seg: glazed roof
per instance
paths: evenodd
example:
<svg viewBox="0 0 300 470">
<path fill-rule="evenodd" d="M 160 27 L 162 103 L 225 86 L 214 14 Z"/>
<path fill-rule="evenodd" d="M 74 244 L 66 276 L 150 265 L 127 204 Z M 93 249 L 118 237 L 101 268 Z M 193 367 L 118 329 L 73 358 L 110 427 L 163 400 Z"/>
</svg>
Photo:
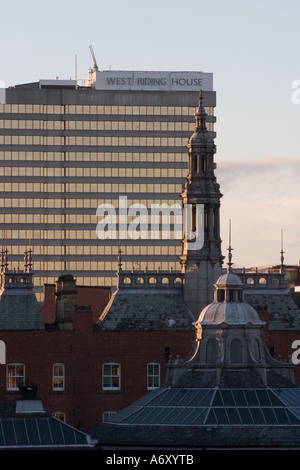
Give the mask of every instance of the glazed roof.
<svg viewBox="0 0 300 470">
<path fill-rule="evenodd" d="M 92 430 L 90 434 L 99 440 L 102 445 L 112 447 L 125 445 L 146 448 L 150 446 L 158 447 L 169 446 L 180 448 L 184 446 L 197 449 L 208 447 L 270 447 L 287 446 L 296 447 L 300 441 L 300 389 L 287 387 L 269 388 L 247 388 L 242 387 L 228 388 L 190 388 L 173 387 L 154 390 Z"/>
</svg>

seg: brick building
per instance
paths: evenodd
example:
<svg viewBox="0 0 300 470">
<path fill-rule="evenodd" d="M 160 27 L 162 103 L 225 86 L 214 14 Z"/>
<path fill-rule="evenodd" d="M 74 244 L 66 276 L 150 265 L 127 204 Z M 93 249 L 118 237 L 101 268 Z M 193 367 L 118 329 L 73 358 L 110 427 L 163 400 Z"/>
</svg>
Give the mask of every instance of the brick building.
<svg viewBox="0 0 300 470">
<path fill-rule="evenodd" d="M 117 290 L 111 295 L 109 289 L 76 286 L 76 281 L 70 271 L 57 278 L 56 286 L 46 285 L 44 304 L 40 309 L 33 290 L 31 250 L 25 252 L 24 270 L 9 269 L 6 249 L 1 252 L 0 349 L 0 400 L 16 399 L 19 385 L 37 385 L 45 410 L 64 419 L 70 424 L 87 432 L 112 413 L 124 408 L 147 392 L 160 386 L 164 381 L 167 361 L 171 356 L 176 359 L 188 357 L 195 337 L 194 323 L 199 316 L 200 304 L 206 305 L 213 300 L 213 284 L 222 272 L 222 260 L 219 214 L 221 196 L 214 173 L 215 165 L 213 158 L 215 147 L 205 127 L 206 114 L 201 101 L 195 114 L 196 127 L 189 144 L 189 174 L 182 195 L 183 205 L 189 206 L 187 212 L 190 226 L 185 225 L 181 271 L 144 270 L 140 271 L 123 270 L 121 258 L 119 262 Z M 278 269 L 263 273 L 257 271 L 235 270 L 243 283 L 246 302 L 256 309 L 261 319 L 267 323 L 264 332 L 268 348 L 274 356 L 287 360 L 292 353 L 292 342 L 300 337 L 299 308 L 286 288 L 283 262 Z M 296 365 L 295 372 L 296 382 L 300 385 L 300 373 Z M 199 244 L 201 223 L 203 228 L 203 245 Z M 197 212 L 199 207 L 203 207 L 203 213 Z M 229 288 L 228 302 L 232 301 Z"/>
<path fill-rule="evenodd" d="M 193 323 L 195 319 L 183 300 L 183 275 L 179 273 L 118 271 L 119 285 L 117 291 L 110 297 L 109 292 L 102 289 L 76 286 L 75 280 L 71 274 L 60 277 L 55 286 L 46 286 L 44 306 L 39 310 L 32 288 L 32 271 L 28 268 L 23 271 L 6 270 L 2 275 L 2 294 L 0 304 L 0 339 L 5 345 L 5 359 L 0 366 L 0 400 L 10 400 L 18 397 L 18 385 L 37 385 L 46 411 L 61 417 L 68 423 L 87 432 L 105 417 L 129 405 L 135 400 L 164 382 L 168 357 L 186 359 L 190 353 L 195 336 Z M 255 307 L 261 320 L 267 323 L 264 331 L 267 347 L 277 357 L 287 360 L 292 353 L 292 342 L 299 339 L 299 311 L 290 295 L 283 287 L 271 288 L 259 282 L 259 273 L 239 273 L 245 286 L 245 299 Z M 93 302 L 94 306 L 107 304 L 97 321 L 90 305 L 92 288 L 94 297 Z M 299 366 L 295 366 L 296 383 L 300 384 Z M 268 277 L 268 283 L 274 281 L 274 272 Z M 285 273 L 279 273 L 276 278 L 283 279 Z M 251 276 L 255 284 L 246 283 Z M 88 305 L 82 305 L 85 297 Z"/>
<path fill-rule="evenodd" d="M 300 388 L 294 384 L 293 364 L 275 360 L 267 350 L 262 332 L 264 325 L 256 310 L 244 300 L 244 285 L 239 277 L 229 268 L 227 273 L 220 276 L 215 284 L 214 300 L 202 310 L 195 324 L 196 333 L 192 353 L 186 361 L 169 361 L 165 384 L 149 393 L 92 430 L 90 435 L 97 439 L 102 449 L 127 448 L 141 449 L 184 448 L 195 450 L 210 448 L 277 448 L 300 448 Z"/>
<path fill-rule="evenodd" d="M 84 306 L 76 301 L 76 297 L 85 296 L 90 303 L 90 288 L 77 288 L 73 276 L 69 274 L 59 278 L 55 286 L 54 299 L 48 294 L 53 286 L 46 286 L 46 302 L 41 310 L 47 313 L 45 323 L 33 292 L 32 279 L 32 272 L 28 270 L 20 271 L 7 270 L 2 273 L 3 288 L 0 313 L 0 339 L 5 345 L 5 359 L 0 366 L 0 400 L 13 400 L 19 395 L 19 385 L 38 385 L 45 410 L 58 416 L 82 430 L 87 430 L 101 421 L 103 417 L 126 406 L 149 390 L 159 385 L 164 379 L 166 361 L 171 353 L 184 357 L 188 354 L 193 335 L 191 314 L 184 306 L 179 295 L 175 295 L 174 305 L 182 307 L 171 318 L 167 318 L 163 326 L 160 318 L 160 309 L 153 310 L 149 322 L 141 309 L 137 307 L 140 313 L 131 327 L 122 325 L 124 318 L 120 316 L 120 324 L 111 328 L 105 321 L 103 328 L 94 321 L 94 313 L 90 306 Z M 104 290 L 95 288 L 98 292 L 99 304 L 103 305 Z M 156 302 L 159 288 L 152 292 Z M 160 290 L 166 291 L 163 283 Z M 9 302 L 4 301 L 9 294 Z M 109 295 L 107 290 L 106 301 Z M 169 291 L 165 295 L 170 296 Z M 53 320 L 49 322 L 51 315 Z"/>
</svg>

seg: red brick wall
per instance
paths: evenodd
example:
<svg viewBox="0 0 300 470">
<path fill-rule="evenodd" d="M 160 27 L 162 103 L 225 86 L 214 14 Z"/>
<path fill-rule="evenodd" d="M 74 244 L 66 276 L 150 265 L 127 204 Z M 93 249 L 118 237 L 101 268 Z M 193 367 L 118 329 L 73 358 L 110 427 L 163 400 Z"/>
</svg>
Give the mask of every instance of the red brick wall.
<svg viewBox="0 0 300 470">
<path fill-rule="evenodd" d="M 75 312 L 75 331 L 14 331 L 0 332 L 0 339 L 6 343 L 6 363 L 25 363 L 26 382 L 38 384 L 38 394 L 42 400 L 46 412 L 51 413 L 58 411 L 65 412 L 67 422 L 83 430 L 87 431 L 102 421 L 102 414 L 106 411 L 117 411 L 127 406 L 147 392 L 147 362 L 157 362 L 161 364 L 161 382 L 163 383 L 165 375 L 165 363 L 164 350 L 166 346 L 170 347 L 172 353 L 175 358 L 178 353 L 183 359 L 189 354 L 194 336 L 194 332 L 162 332 L 158 331 L 146 332 L 131 331 L 121 332 L 109 332 L 93 331 L 92 312 Z M 102 391 L 102 364 L 108 362 L 121 363 L 121 391 Z M 52 368 L 54 363 L 63 363 L 65 367 L 65 392 L 52 392 Z M 17 399 L 18 393 L 6 391 L 6 365 L 0 365 L 0 400 Z"/>
<path fill-rule="evenodd" d="M 38 394 L 41 398 L 46 411 L 50 413 L 57 411 L 65 412 L 67 422 L 87 432 L 102 421 L 102 414 L 106 411 L 119 411 L 147 393 L 147 363 L 158 362 L 161 366 L 161 384 L 165 376 L 165 347 L 169 347 L 174 360 L 178 354 L 183 360 L 189 355 L 196 332 L 172 331 L 94 331 L 94 318 L 91 311 L 78 310 L 74 315 L 74 331 L 0 331 L 0 337 L 6 344 L 6 363 L 24 363 L 26 368 L 26 379 L 38 385 Z M 300 332 L 284 331 L 269 331 L 267 324 L 264 330 L 267 347 L 275 347 L 275 358 L 281 355 L 282 359 L 286 359 L 294 352 L 291 348 L 292 342 L 300 338 Z M 102 391 L 102 364 L 108 362 L 121 363 L 121 391 Z M 52 365 L 57 362 L 65 364 L 65 375 L 66 387 L 64 392 L 52 392 Z M 18 393 L 6 392 L 6 365 L 0 365 L 0 400 L 17 399 Z M 261 319 L 268 322 L 268 313 L 262 308 L 258 310 Z M 300 365 L 295 367 L 296 382 L 300 385 Z"/>
<path fill-rule="evenodd" d="M 76 306 L 80 308 L 83 306 L 87 307 L 90 306 L 93 312 L 93 319 L 94 323 L 96 323 L 105 306 L 109 300 L 111 291 L 109 287 L 78 286 L 77 286 L 76 284 L 77 295 L 76 293 Z M 44 284 L 44 303 L 41 307 L 41 311 L 43 318 L 44 322 L 50 324 L 55 322 L 55 284 Z"/>
</svg>

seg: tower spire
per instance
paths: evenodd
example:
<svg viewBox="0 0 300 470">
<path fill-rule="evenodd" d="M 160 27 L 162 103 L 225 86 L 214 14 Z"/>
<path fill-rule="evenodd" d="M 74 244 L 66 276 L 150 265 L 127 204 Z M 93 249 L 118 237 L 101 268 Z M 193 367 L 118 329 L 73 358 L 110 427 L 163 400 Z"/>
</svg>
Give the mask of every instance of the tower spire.
<svg viewBox="0 0 300 470">
<path fill-rule="evenodd" d="M 201 132 L 207 131 L 206 126 L 206 124 L 207 114 L 203 105 L 203 93 L 200 89 L 198 101 L 199 100 L 198 108 L 195 114 L 195 130 L 196 132 L 203 131 Z"/>
<path fill-rule="evenodd" d="M 122 251 L 120 247 L 119 246 L 118 255 L 118 271 L 119 273 L 122 269 Z"/>
<path fill-rule="evenodd" d="M 280 261 L 281 267 L 283 267 L 284 263 L 284 254 L 285 252 L 283 250 L 283 229 L 281 229 L 281 242 Z"/>
<path fill-rule="evenodd" d="M 24 252 L 24 264 L 25 272 L 28 273 L 32 272 L 32 265 L 33 267 L 32 258 L 32 251 L 30 247 L 29 249 Z"/>
<path fill-rule="evenodd" d="M 232 259 L 232 254 L 233 248 L 231 246 L 231 219 L 229 219 L 229 247 L 227 248 L 228 252 L 227 272 L 229 273 L 232 272 L 232 264 L 233 266 Z"/>
<path fill-rule="evenodd" d="M 8 258 L 7 256 L 8 250 L 3 247 L 1 251 L 1 273 L 3 273 L 7 270 L 8 264 Z"/>
<path fill-rule="evenodd" d="M 198 107 L 195 113 L 195 130 L 187 143 L 189 165 L 189 169 L 186 183 L 181 194 L 183 204 L 184 224 L 183 244 L 182 255 L 180 256 L 182 271 L 185 275 L 184 294 L 185 301 L 193 312 L 197 316 L 203 308 L 213 300 L 214 284 L 222 273 L 223 257 L 221 251 L 220 224 L 220 200 L 222 196 L 214 171 L 216 167 L 214 160 L 214 155 L 216 151 L 213 134 L 207 130 L 206 125 L 207 114 L 203 106 L 204 96 L 202 90 L 200 90 Z"/>
</svg>

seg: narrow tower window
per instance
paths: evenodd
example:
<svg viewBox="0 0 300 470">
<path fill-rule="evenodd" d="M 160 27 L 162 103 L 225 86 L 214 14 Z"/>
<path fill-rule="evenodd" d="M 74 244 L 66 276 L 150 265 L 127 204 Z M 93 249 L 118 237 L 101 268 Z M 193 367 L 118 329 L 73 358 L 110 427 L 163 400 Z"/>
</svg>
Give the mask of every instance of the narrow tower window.
<svg viewBox="0 0 300 470">
<path fill-rule="evenodd" d="M 193 163 L 194 171 L 197 175 L 198 171 L 198 156 L 196 153 L 193 157 Z"/>
<path fill-rule="evenodd" d="M 197 226 L 197 216 L 196 205 L 194 202 L 192 205 L 192 232 L 196 232 Z"/>
<path fill-rule="evenodd" d="M 202 154 L 201 159 L 202 173 L 205 173 L 206 171 L 206 158 L 204 154 L 203 156 Z"/>
</svg>

